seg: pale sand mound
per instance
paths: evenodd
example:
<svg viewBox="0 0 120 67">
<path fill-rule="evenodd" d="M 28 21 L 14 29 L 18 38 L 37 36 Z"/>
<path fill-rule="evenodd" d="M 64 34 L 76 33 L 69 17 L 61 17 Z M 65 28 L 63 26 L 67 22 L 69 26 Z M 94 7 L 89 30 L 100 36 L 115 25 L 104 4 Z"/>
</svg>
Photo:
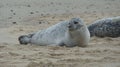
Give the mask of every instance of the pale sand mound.
<svg viewBox="0 0 120 67">
<path fill-rule="evenodd" d="M 120 37 L 118 38 L 100 38 L 92 37 L 88 47 L 84 48 L 78 47 L 69 48 L 63 47 L 51 47 L 45 46 L 25 45 L 20 45 L 17 39 L 20 35 L 26 34 L 37 31 L 37 30 L 41 29 L 41 30 L 46 28 L 52 25 L 57 23 L 59 21 L 66 20 L 75 17 L 80 17 L 87 23 L 85 24 L 89 24 L 95 20 L 107 17 L 120 16 L 120 0 L 68 0 L 41 0 L 0 0 L 0 67 L 120 67 Z"/>
</svg>

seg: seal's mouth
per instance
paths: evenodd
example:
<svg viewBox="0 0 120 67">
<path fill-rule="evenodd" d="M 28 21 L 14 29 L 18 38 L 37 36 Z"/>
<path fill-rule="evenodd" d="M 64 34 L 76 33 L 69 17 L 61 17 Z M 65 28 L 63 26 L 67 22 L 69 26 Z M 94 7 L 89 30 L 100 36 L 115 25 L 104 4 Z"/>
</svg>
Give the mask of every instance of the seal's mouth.
<svg viewBox="0 0 120 67">
<path fill-rule="evenodd" d="M 74 31 L 74 29 L 73 28 L 69 28 L 69 31 Z"/>
<path fill-rule="evenodd" d="M 85 26 L 83 25 L 79 25 L 75 27 L 76 30 L 80 29 Z"/>
</svg>

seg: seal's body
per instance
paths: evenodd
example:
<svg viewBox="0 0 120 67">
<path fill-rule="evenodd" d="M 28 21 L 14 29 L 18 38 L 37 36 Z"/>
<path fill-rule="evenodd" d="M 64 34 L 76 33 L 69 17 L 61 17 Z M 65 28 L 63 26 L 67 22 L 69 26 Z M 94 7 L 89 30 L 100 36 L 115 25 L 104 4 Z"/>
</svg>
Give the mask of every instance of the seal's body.
<svg viewBox="0 0 120 67">
<path fill-rule="evenodd" d="M 20 36 L 19 38 L 19 42 L 22 44 L 26 44 L 28 43 L 40 45 L 53 45 L 51 46 L 57 45 L 62 46 L 66 46 L 70 47 L 77 46 L 86 47 L 84 46 L 88 45 L 89 39 L 90 39 L 90 35 L 86 25 L 84 23 L 80 18 L 73 18 L 69 21 L 67 21 L 61 22 L 46 29 L 41 31 L 39 31 L 33 34 Z"/>
<path fill-rule="evenodd" d="M 111 18 L 106 18 L 98 20 L 88 26 L 88 28 L 90 32 L 91 38 L 92 36 L 103 37 L 120 37 L 120 17 L 113 17 Z"/>
</svg>

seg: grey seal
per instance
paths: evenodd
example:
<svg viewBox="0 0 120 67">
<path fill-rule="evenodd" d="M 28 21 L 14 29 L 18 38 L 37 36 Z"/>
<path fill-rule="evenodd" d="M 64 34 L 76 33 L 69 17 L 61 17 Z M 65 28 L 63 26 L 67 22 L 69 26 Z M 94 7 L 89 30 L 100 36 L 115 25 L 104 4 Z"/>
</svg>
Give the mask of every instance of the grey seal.
<svg viewBox="0 0 120 67">
<path fill-rule="evenodd" d="M 56 45 L 61 46 L 65 46 L 69 47 L 78 46 L 83 47 L 87 46 L 90 39 L 90 34 L 86 25 L 80 18 L 71 18 L 71 19 L 67 21 L 63 21 L 56 24 L 48 28 L 41 31 L 39 29 L 39 31 L 32 34 L 25 35 L 21 35 L 18 39 L 21 45 L 22 44 L 29 44 L 27 43 L 33 44 L 40 45 L 42 46 L 43 44 L 43 46 L 47 45 L 52 46 L 58 46 Z"/>
<path fill-rule="evenodd" d="M 96 21 L 89 25 L 88 26 L 89 32 L 90 30 L 90 35 L 91 37 L 95 36 L 100 37 L 111 37 L 115 38 L 116 37 L 120 37 L 120 16 L 116 17 L 106 18 L 104 18 Z"/>
</svg>

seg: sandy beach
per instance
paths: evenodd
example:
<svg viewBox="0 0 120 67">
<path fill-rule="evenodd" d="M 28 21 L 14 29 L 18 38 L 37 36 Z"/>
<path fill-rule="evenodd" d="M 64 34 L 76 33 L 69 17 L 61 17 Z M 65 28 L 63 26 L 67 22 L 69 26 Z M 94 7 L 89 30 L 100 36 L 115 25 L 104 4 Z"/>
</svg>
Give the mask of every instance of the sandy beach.
<svg viewBox="0 0 120 67">
<path fill-rule="evenodd" d="M 20 45 L 18 41 L 18 36 L 38 31 L 39 30 L 45 29 L 55 24 L 65 20 L 68 20 L 74 17 L 79 17 L 84 20 L 84 21 L 87 25 L 99 19 L 110 17 L 120 16 L 120 0 L 0 0 L 0 67 L 120 67 L 120 37 L 116 38 L 112 38 L 106 37 L 104 38 L 92 37 L 88 46 L 84 48 L 80 47 L 71 47 L 73 48 L 54 46 L 46 46 L 26 45 Z"/>
</svg>

